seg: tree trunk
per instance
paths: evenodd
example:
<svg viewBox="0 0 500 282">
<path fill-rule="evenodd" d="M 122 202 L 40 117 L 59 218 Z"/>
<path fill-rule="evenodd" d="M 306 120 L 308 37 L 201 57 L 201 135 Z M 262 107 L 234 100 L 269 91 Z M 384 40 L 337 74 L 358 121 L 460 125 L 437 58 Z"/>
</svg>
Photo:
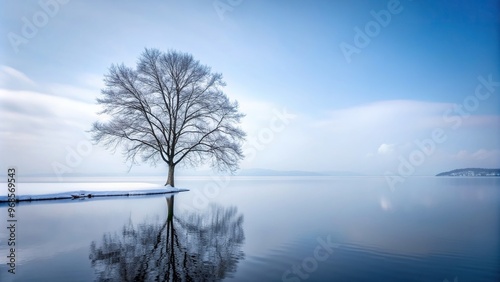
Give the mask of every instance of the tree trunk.
<svg viewBox="0 0 500 282">
<path fill-rule="evenodd" d="M 169 185 L 173 187 L 175 187 L 174 184 L 174 170 L 175 166 L 173 165 L 169 165 L 168 176 L 167 183 L 166 181 L 165 186 Z"/>
<path fill-rule="evenodd" d="M 174 195 L 169 195 L 171 196 L 166 196 L 167 205 L 168 209 L 167 221 L 170 223 L 173 219 L 174 211 Z"/>
</svg>

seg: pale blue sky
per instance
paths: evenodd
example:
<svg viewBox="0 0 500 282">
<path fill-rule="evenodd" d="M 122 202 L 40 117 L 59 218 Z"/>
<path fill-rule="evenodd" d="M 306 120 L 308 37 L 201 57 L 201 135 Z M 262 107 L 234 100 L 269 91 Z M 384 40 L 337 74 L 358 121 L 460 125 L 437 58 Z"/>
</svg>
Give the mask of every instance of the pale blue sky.
<svg viewBox="0 0 500 282">
<path fill-rule="evenodd" d="M 471 117 L 460 118 L 460 127 L 448 111 L 474 95 L 479 76 L 500 82 L 499 54 L 500 14 L 498 1 L 317 1 L 293 0 L 281 1 L 217 0 L 111 1 L 43 0 L 39 1 L 3 1 L 0 8 L 0 49 L 0 87 L 2 158 L 3 167 L 14 164 L 31 173 L 54 173 L 53 163 L 65 165 L 75 172 L 125 172 L 126 168 L 119 152 L 114 155 L 97 146 L 71 166 L 67 164 L 68 149 L 87 139 L 86 131 L 95 118 L 95 100 L 102 85 L 102 76 L 111 64 L 121 62 L 133 66 L 145 47 L 188 52 L 223 75 L 227 83 L 226 92 L 231 98 L 240 101 L 242 110 L 247 114 L 243 124 L 252 142 L 244 146 L 249 157 L 241 165 L 245 168 L 297 169 L 302 170 L 345 170 L 374 174 L 397 171 L 401 156 L 407 159 L 418 147 L 414 141 L 429 138 L 434 129 L 442 127 L 447 137 L 416 169 L 416 174 L 429 174 L 460 167 L 500 167 L 500 86 L 495 86 L 490 96 L 465 112 Z M 356 28 L 363 30 L 376 22 L 373 13 L 390 15 L 390 20 L 373 31 L 368 43 L 347 59 L 340 46 L 347 43 L 355 47 Z M 295 116 L 278 129 L 269 126 L 276 112 L 285 110 Z M 27 32 L 25 20 L 38 22 L 37 30 Z M 132 170 L 138 172 L 150 170 L 146 165 Z M 47 13 L 41 3 L 52 3 Z"/>
</svg>

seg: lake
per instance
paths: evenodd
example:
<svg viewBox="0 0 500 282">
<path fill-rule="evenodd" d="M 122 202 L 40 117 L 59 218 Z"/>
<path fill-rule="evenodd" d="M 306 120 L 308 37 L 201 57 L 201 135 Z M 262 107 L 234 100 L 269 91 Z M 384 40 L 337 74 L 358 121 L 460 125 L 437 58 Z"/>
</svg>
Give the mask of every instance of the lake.
<svg viewBox="0 0 500 282">
<path fill-rule="evenodd" d="M 8 272 L 8 240 L 7 205 L 0 205 L 0 263 L 0 281 L 211 281 L 215 280 L 240 281 L 500 281 L 500 178 L 476 178 L 418 177 L 408 178 L 391 192 L 383 177 L 226 177 L 186 178 L 178 177 L 176 185 L 192 191 L 169 195 L 19 203 L 16 210 L 16 275 Z M 164 179 L 150 179 L 160 184 Z"/>
</svg>

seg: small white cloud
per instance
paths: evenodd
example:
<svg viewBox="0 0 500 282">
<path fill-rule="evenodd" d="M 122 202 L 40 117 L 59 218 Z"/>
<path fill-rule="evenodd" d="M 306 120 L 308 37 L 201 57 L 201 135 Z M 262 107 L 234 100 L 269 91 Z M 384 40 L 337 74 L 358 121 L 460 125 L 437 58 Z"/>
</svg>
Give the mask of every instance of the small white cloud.
<svg viewBox="0 0 500 282">
<path fill-rule="evenodd" d="M 0 66 L 0 86 L 4 86 L 8 85 L 12 83 L 17 83 L 21 82 L 22 83 L 31 85 L 35 85 L 35 83 L 26 75 L 24 73 L 13 68 L 8 66 L 4 65 Z"/>
<path fill-rule="evenodd" d="M 384 143 L 380 145 L 377 151 L 379 155 L 380 154 L 382 155 L 386 154 L 390 154 L 390 153 L 394 152 L 395 146 L 395 144 L 388 144 Z"/>
</svg>

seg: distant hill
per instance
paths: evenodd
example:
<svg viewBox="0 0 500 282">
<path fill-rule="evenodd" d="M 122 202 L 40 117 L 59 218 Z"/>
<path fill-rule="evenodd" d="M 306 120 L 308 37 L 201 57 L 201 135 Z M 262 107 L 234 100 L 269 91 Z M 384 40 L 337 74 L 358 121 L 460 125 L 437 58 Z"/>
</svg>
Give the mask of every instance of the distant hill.
<svg viewBox="0 0 500 282">
<path fill-rule="evenodd" d="M 436 176 L 500 176 L 500 169 L 495 169 L 475 168 L 465 168 L 463 169 L 457 169 L 450 171 L 437 174 Z"/>
</svg>

